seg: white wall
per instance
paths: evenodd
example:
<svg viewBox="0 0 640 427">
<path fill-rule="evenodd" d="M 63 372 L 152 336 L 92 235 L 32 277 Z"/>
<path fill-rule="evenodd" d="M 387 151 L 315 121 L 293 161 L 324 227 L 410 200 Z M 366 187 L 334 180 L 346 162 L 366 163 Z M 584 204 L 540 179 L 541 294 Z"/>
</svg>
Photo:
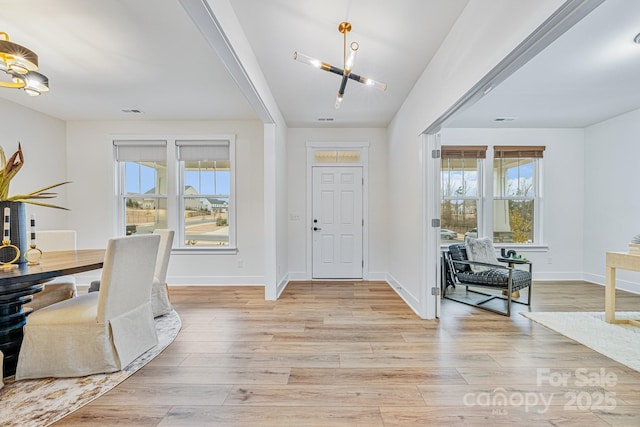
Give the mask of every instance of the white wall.
<svg viewBox="0 0 640 427">
<path fill-rule="evenodd" d="M 112 138 L 116 134 L 135 135 L 179 135 L 236 134 L 236 143 L 237 245 L 239 250 L 238 254 L 173 254 L 169 265 L 168 280 L 170 284 L 264 284 L 263 157 L 263 124 L 257 121 L 226 121 L 222 122 L 188 121 L 171 122 L 111 121 L 100 122 L 84 121 L 72 121 L 67 123 L 67 149 L 68 176 L 74 183 L 74 189 L 68 193 L 69 217 L 69 226 L 78 231 L 78 248 L 104 248 L 107 239 L 117 233 L 114 222 L 114 172 Z M 98 276 L 86 274 L 85 282 Z M 243 268 L 238 268 L 238 259 L 243 261 Z"/>
<path fill-rule="evenodd" d="M 286 218 L 287 195 L 286 180 L 286 138 L 287 126 L 259 65 L 254 53 L 235 14 L 229 0 L 205 0 L 215 15 L 215 20 L 208 21 L 206 29 L 201 29 L 227 67 L 232 73 L 241 90 L 258 115 L 264 121 L 264 178 L 264 192 L 263 238 L 265 298 L 273 301 L 286 286 L 289 268 L 287 264 L 288 258 Z M 198 1 L 181 0 L 187 9 L 194 10 L 196 14 L 205 13 Z"/>
<path fill-rule="evenodd" d="M 290 128 L 288 132 L 288 195 L 289 201 L 287 218 L 291 214 L 299 214 L 300 220 L 288 220 L 289 250 L 289 268 L 291 277 L 300 280 L 310 274 L 306 270 L 307 248 L 307 240 L 310 236 L 310 232 L 306 227 L 306 220 L 311 213 L 307 211 L 307 187 L 306 142 L 369 142 L 369 204 L 368 208 L 369 220 L 369 272 L 371 277 L 384 277 L 387 270 L 387 238 L 390 228 L 398 221 L 404 220 L 402 208 L 393 211 L 394 221 L 388 221 L 387 198 L 387 129 L 373 128 L 346 129 Z"/>
<path fill-rule="evenodd" d="M 403 206 L 403 221 L 394 224 L 394 230 L 389 236 L 388 266 L 389 278 L 395 286 L 402 286 L 402 295 L 417 313 L 426 318 L 435 318 L 435 297 L 429 297 L 423 289 L 436 285 L 425 283 L 422 266 L 424 262 L 433 262 L 432 268 L 437 268 L 437 260 L 424 260 L 425 244 L 421 237 L 424 229 L 422 207 L 423 193 L 421 161 L 421 133 L 480 80 L 562 4 L 563 0 L 471 0 L 416 84 L 389 127 L 389 200 L 388 207 Z M 427 299 L 434 304 L 427 304 Z"/>
<path fill-rule="evenodd" d="M 534 280 L 581 280 L 583 268 L 582 262 L 584 185 L 584 130 L 578 129 L 443 129 L 442 134 L 442 145 L 487 145 L 490 152 L 494 145 L 542 145 L 546 146 L 542 163 L 542 186 L 541 191 L 543 207 L 542 225 L 543 237 L 540 248 L 530 249 L 518 247 L 518 252 L 533 261 Z M 484 194 L 487 198 L 491 199 L 492 194 Z M 486 168 L 492 169 L 492 165 L 487 163 Z"/>
<path fill-rule="evenodd" d="M 65 122 L 40 113 L 12 102 L 0 99 L 0 127 L 2 134 L 0 141 L 7 158 L 13 154 L 21 142 L 24 159 L 24 164 L 22 168 L 12 181 L 9 190 L 9 196 L 32 191 L 53 184 L 67 180 L 66 144 L 66 127 Z M 63 210 L 27 205 L 27 215 L 36 214 L 37 228 L 42 229 L 63 229 L 67 227 L 68 213 Z M 51 203 L 68 208 L 67 191 L 73 191 L 75 182 L 50 190 L 59 194 Z M 32 98 L 33 102 L 37 102 L 37 98 Z M 25 92 L 24 96 L 28 98 Z"/>
<path fill-rule="evenodd" d="M 585 213 L 584 230 L 584 270 L 586 279 L 601 284 L 605 284 L 605 251 L 628 251 L 628 244 L 632 238 L 640 233 L 640 200 L 638 186 L 638 176 L 640 153 L 638 138 L 640 134 L 640 109 L 639 109 L 589 127 L 585 129 L 585 194 L 584 209 Z M 618 287 L 635 292 L 640 294 L 640 273 L 618 270 Z"/>
<path fill-rule="evenodd" d="M 275 163 L 271 165 L 265 165 L 265 169 L 269 167 L 276 169 L 276 213 L 276 257 L 275 261 L 276 279 L 276 292 L 279 294 L 284 288 L 288 280 L 289 268 L 289 253 L 288 206 L 289 202 L 288 185 L 287 128 L 282 126 L 278 126 L 276 134 Z"/>
</svg>

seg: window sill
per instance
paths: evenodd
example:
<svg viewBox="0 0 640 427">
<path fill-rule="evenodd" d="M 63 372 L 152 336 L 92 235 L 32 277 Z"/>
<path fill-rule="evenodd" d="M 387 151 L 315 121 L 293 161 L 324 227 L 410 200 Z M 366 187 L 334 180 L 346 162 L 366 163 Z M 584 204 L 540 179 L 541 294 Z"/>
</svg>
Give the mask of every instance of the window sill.
<svg viewBox="0 0 640 427">
<path fill-rule="evenodd" d="M 198 248 L 194 247 L 192 248 L 180 248 L 172 249 L 172 254 L 187 254 L 210 255 L 234 255 L 238 253 L 238 248 L 213 248 L 209 247 L 203 248 Z"/>
<path fill-rule="evenodd" d="M 517 251 L 530 252 L 546 252 L 550 249 L 548 245 L 540 244 L 496 244 L 493 246 L 497 249 L 505 248 L 506 249 L 512 249 Z"/>
<path fill-rule="evenodd" d="M 517 251 L 528 252 L 545 252 L 549 251 L 549 246 L 542 244 L 494 244 L 494 248 L 499 249 L 505 248 L 506 249 L 512 249 Z M 450 244 L 455 244 L 456 242 L 455 242 L 444 244 L 440 245 L 441 250 L 447 250 Z M 457 242 L 458 243 L 465 243 L 463 242 Z"/>
</svg>

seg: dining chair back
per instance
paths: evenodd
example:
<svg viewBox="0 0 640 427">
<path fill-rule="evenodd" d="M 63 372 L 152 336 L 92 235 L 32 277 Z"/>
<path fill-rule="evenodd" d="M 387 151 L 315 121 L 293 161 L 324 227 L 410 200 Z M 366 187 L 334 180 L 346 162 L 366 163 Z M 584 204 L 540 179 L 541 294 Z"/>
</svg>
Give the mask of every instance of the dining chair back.
<svg viewBox="0 0 640 427">
<path fill-rule="evenodd" d="M 16 380 L 47 377 L 73 377 L 121 370 L 142 354 L 157 344 L 157 336 L 152 311 L 150 297 L 160 236 L 148 234 L 144 235 L 113 238 L 108 241 L 103 266 L 100 291 L 84 294 L 75 298 L 60 302 L 33 313 L 27 318 L 16 371 Z"/>
<path fill-rule="evenodd" d="M 168 266 L 175 232 L 169 229 L 157 229 L 153 232 L 161 237 L 155 266 L 154 277 L 151 299 L 154 317 L 165 315 L 173 310 L 168 294 L 167 277 Z"/>
</svg>

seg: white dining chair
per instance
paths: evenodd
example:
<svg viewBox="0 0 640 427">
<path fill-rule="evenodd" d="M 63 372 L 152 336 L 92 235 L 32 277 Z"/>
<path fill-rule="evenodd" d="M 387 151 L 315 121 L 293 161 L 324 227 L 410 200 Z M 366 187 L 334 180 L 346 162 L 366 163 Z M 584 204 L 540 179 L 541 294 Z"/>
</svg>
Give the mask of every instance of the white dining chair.
<svg viewBox="0 0 640 427">
<path fill-rule="evenodd" d="M 154 269 L 161 236 L 150 234 L 145 235 L 113 238 L 108 241 L 103 267 L 99 292 L 89 293 L 51 305 L 33 313 L 27 318 L 15 376 L 17 380 L 47 377 L 73 377 L 119 371 L 158 343 L 150 299 Z"/>
<path fill-rule="evenodd" d="M 59 276 L 45 283 L 42 291 L 33 295 L 33 300 L 24 306 L 36 310 L 64 300 L 72 298 L 77 296 L 77 291 L 76 280 L 74 276 Z M 43 251 L 43 256 L 47 257 L 47 252 L 55 251 L 76 250 L 76 232 L 73 230 L 42 230 L 37 233 L 37 247 Z"/>
<path fill-rule="evenodd" d="M 157 229 L 153 232 L 161 237 L 158 253 L 155 266 L 154 278 L 151 297 L 152 309 L 154 317 L 158 317 L 167 314 L 173 310 L 168 294 L 167 275 L 168 267 L 174 236 L 174 230 L 166 229 Z"/>
<path fill-rule="evenodd" d="M 170 313 L 173 309 L 169 299 L 167 282 L 166 278 L 167 274 L 169 261 L 175 232 L 169 229 L 156 229 L 153 233 L 161 237 L 157 258 L 155 264 L 154 279 L 151 296 L 152 309 L 154 317 L 158 317 Z M 96 280 L 91 282 L 88 292 L 97 292 L 100 288 L 100 280 Z"/>
</svg>

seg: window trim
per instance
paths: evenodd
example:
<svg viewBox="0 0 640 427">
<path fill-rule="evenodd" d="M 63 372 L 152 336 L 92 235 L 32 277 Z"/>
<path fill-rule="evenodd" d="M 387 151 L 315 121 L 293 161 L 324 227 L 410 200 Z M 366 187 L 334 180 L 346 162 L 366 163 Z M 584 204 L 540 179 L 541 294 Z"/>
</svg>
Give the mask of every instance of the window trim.
<svg viewBox="0 0 640 427">
<path fill-rule="evenodd" d="M 544 239 L 544 194 L 543 189 L 544 179 L 543 175 L 545 146 L 496 146 L 488 146 L 486 157 L 478 156 L 479 170 L 479 179 L 478 186 L 479 198 L 462 197 L 449 197 L 445 199 L 458 200 L 477 200 L 478 206 L 478 236 L 490 235 L 493 240 L 494 200 L 498 199 L 507 200 L 531 200 L 523 197 L 498 197 L 494 195 L 494 159 L 506 156 L 495 157 L 495 151 L 507 151 L 533 155 L 520 157 L 534 160 L 533 173 L 534 186 L 535 190 L 534 202 L 533 243 L 517 243 L 513 242 L 499 243 L 494 243 L 496 248 L 503 248 L 513 247 L 528 251 L 547 250 L 548 246 Z M 454 145 L 441 146 L 442 151 L 448 151 L 452 153 L 472 153 L 477 152 L 484 146 Z M 441 208 L 444 197 L 441 184 L 439 191 L 440 217 L 442 213 Z M 441 249 L 446 248 L 450 243 L 441 243 Z M 463 154 L 465 159 L 475 156 Z M 440 174 L 442 174 L 442 167 L 440 167 Z M 442 165 L 442 158 L 439 164 Z"/>
<path fill-rule="evenodd" d="M 477 232 L 480 237 L 484 230 L 485 205 L 486 193 L 487 189 L 485 185 L 485 167 L 487 146 L 464 146 L 446 145 L 441 147 L 442 155 L 440 161 L 440 193 L 439 202 L 440 206 L 439 213 L 439 217 L 442 218 L 442 202 L 446 200 L 476 200 L 476 211 Z M 451 196 L 444 196 L 442 190 L 442 161 L 447 158 L 462 160 L 475 160 L 478 166 L 477 173 L 478 178 L 477 189 L 477 196 L 461 196 L 457 197 Z M 441 240 L 441 247 L 446 249 L 452 242 L 443 243 Z"/>
<path fill-rule="evenodd" d="M 493 227 L 494 216 L 493 209 L 495 200 L 534 200 L 533 242 L 529 243 L 505 242 L 507 243 L 495 243 L 496 247 L 512 247 L 526 249 L 532 248 L 545 247 L 542 216 L 543 212 L 542 181 L 542 170 L 544 146 L 494 146 L 491 155 L 486 160 L 492 166 L 489 168 L 491 175 L 490 184 L 491 188 L 489 193 L 491 196 L 487 198 L 486 208 L 490 209 L 491 214 L 489 218 L 491 222 L 490 226 L 492 241 L 494 232 Z M 533 163 L 532 173 L 533 175 L 534 197 L 532 198 L 513 196 L 496 196 L 495 193 L 493 176 L 495 169 L 495 160 L 509 158 L 532 159 Z M 531 154 L 530 156 L 512 157 L 503 155 L 506 151 L 522 154 Z M 503 153 L 496 158 L 495 152 Z"/>
<path fill-rule="evenodd" d="M 236 233 L 237 229 L 236 216 L 236 204 L 235 171 L 236 167 L 235 156 L 235 136 L 230 135 L 223 138 L 219 136 L 215 138 L 203 139 L 188 138 L 175 140 L 175 149 L 177 173 L 176 202 L 177 200 L 178 210 L 181 214 L 177 217 L 178 223 L 178 243 L 177 248 L 190 251 L 207 251 L 224 252 L 226 251 L 237 252 Z M 221 141 L 229 144 L 230 184 L 228 219 L 229 227 L 229 245 L 220 247 L 213 246 L 199 247 L 188 246 L 184 243 L 186 239 L 184 218 L 185 202 L 184 161 L 179 160 L 179 146 L 205 146 L 220 145 Z"/>
<path fill-rule="evenodd" d="M 176 237 L 173 244 L 172 253 L 230 254 L 237 254 L 237 231 L 236 158 L 236 134 L 173 135 L 150 135 L 109 135 L 113 148 L 114 182 L 114 193 L 115 205 L 114 217 L 115 235 L 121 236 L 126 234 L 125 227 L 123 188 L 124 184 L 123 180 L 125 163 L 118 160 L 117 153 L 117 145 L 158 145 L 157 141 L 162 141 L 166 144 L 167 188 L 167 227 L 176 231 Z M 227 141 L 229 145 L 230 179 L 229 211 L 229 246 L 213 246 L 197 247 L 184 245 L 185 238 L 183 223 L 184 219 L 181 193 L 179 189 L 183 182 L 183 178 L 180 172 L 180 162 L 178 158 L 178 147 L 182 142 L 182 145 L 209 145 Z"/>
</svg>

